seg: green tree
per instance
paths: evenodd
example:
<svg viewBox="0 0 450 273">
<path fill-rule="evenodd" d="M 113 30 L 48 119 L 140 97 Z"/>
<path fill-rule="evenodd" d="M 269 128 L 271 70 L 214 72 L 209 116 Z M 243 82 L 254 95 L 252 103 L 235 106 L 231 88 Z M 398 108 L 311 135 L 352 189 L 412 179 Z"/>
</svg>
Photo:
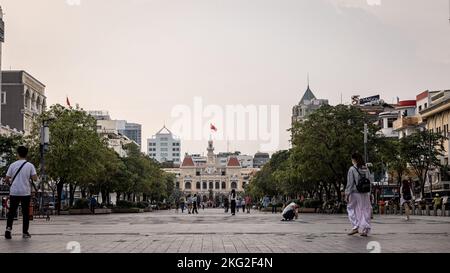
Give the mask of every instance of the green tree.
<svg viewBox="0 0 450 273">
<path fill-rule="evenodd" d="M 98 168 L 101 167 L 101 152 L 105 144 L 100 139 L 96 131 L 96 120 L 81 109 L 68 109 L 58 104 L 50 107 L 50 109 L 39 116 L 34 124 L 33 131 L 28 141 L 33 148 L 34 159 L 38 158 L 39 144 L 39 131 L 43 120 L 50 120 L 49 124 L 50 136 L 51 136 L 49 149 L 45 156 L 46 166 L 47 173 L 52 180 L 56 182 L 57 194 L 57 211 L 59 212 L 61 208 L 61 198 L 63 187 L 67 183 L 70 187 L 70 204 L 73 204 L 74 199 L 73 195 L 77 186 L 85 186 L 88 181 L 95 180 L 98 173 Z"/>
<path fill-rule="evenodd" d="M 295 124 L 291 130 L 293 138 L 292 159 L 291 165 L 296 167 L 294 169 L 294 175 L 300 178 L 300 181 L 304 181 L 307 186 L 316 185 L 314 192 L 319 192 L 319 197 L 322 193 L 318 190 L 333 191 L 337 198 L 341 200 L 341 188 L 345 187 L 346 183 L 348 169 L 351 164 L 350 157 L 352 153 L 357 152 L 363 153 L 364 147 L 364 137 L 363 132 L 365 123 L 369 124 L 369 153 L 373 153 L 373 149 L 378 128 L 370 123 L 366 114 L 356 107 L 343 105 L 333 106 L 323 106 L 310 115 L 307 120 L 302 123 Z"/>
<path fill-rule="evenodd" d="M 423 131 L 417 132 L 411 135 L 401 139 L 402 144 L 401 147 L 401 152 L 404 157 L 418 178 L 420 184 L 422 197 L 426 196 L 424 190 L 427 176 L 431 168 L 441 168 L 442 166 L 439 157 L 444 156 L 444 141 L 446 138 L 440 134 L 425 130 Z"/>
<path fill-rule="evenodd" d="M 23 137 L 20 135 L 4 136 L 0 135 L 0 177 L 4 177 L 10 164 L 14 162 L 17 158 L 16 151 L 17 147 L 23 143 Z"/>
</svg>

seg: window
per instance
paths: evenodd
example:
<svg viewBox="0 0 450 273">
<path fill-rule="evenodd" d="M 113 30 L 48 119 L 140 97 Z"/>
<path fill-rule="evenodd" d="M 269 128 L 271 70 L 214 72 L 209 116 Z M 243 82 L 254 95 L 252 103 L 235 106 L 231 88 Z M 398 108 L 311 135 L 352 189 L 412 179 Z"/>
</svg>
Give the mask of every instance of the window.
<svg viewBox="0 0 450 273">
<path fill-rule="evenodd" d="M 231 184 L 231 188 L 233 189 L 237 189 L 237 183 L 236 182 L 232 182 Z"/>
<path fill-rule="evenodd" d="M 165 142 L 163 142 L 159 144 L 161 145 L 159 146 L 165 146 L 165 147 L 169 145 Z"/>
<path fill-rule="evenodd" d="M 168 138 L 167 137 L 163 137 L 162 136 L 161 141 L 168 141 Z"/>
<path fill-rule="evenodd" d="M 201 175 L 199 170 L 196 171 L 196 176 L 200 176 Z"/>
<path fill-rule="evenodd" d="M 166 153 L 161 153 L 161 156 L 164 157 L 168 157 L 168 154 Z"/>
<path fill-rule="evenodd" d="M 209 184 L 209 189 L 213 189 L 213 185 L 214 186 L 212 181 L 210 181 Z"/>
<path fill-rule="evenodd" d="M 425 103 L 424 105 L 424 109 L 428 108 L 428 103 Z"/>
<path fill-rule="evenodd" d="M 161 151 L 167 152 L 169 150 L 166 148 L 161 148 Z"/>
<path fill-rule="evenodd" d="M 197 182 L 196 185 L 196 189 L 200 189 L 201 187 L 201 186 L 200 182 Z"/>
<path fill-rule="evenodd" d="M 222 189 L 226 189 L 226 183 L 224 182 L 222 182 Z"/>
<path fill-rule="evenodd" d="M 180 183 L 178 182 L 176 182 L 176 188 L 179 189 L 180 185 Z"/>
<path fill-rule="evenodd" d="M 191 183 L 190 182 L 186 182 L 185 185 L 185 189 L 190 190 L 191 188 Z"/>
<path fill-rule="evenodd" d="M 222 170 L 221 175 L 224 176 L 226 175 L 226 172 Z"/>
<path fill-rule="evenodd" d="M 202 184 L 203 188 L 202 186 L 203 189 L 207 189 L 207 182 L 205 181 L 204 180 Z"/>
<path fill-rule="evenodd" d="M 175 157 L 174 162 L 178 162 L 179 160 L 180 159 L 176 158 Z"/>
<path fill-rule="evenodd" d="M 396 119 L 397 118 L 388 118 L 388 127 L 386 128 L 393 128 L 393 124 Z"/>
<path fill-rule="evenodd" d="M 1 92 L 1 100 L 0 100 L 2 105 L 6 104 L 6 92 Z"/>
<path fill-rule="evenodd" d="M 179 154 L 177 153 L 173 153 L 172 156 L 175 157 L 179 156 Z"/>
<path fill-rule="evenodd" d="M 215 187 L 216 189 L 220 189 L 220 182 L 218 181 L 215 182 Z"/>
<path fill-rule="evenodd" d="M 419 112 L 422 111 L 422 105 L 420 105 L 419 108 Z"/>
</svg>

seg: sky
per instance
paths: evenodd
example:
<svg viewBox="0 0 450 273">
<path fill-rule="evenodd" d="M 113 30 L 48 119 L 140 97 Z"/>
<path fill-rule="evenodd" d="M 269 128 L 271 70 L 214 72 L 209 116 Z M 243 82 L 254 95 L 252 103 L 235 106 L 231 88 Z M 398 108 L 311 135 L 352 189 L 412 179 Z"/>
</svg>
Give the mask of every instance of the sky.
<svg viewBox="0 0 450 273">
<path fill-rule="evenodd" d="M 6 41 L 3 46 L 2 69 L 25 70 L 46 85 L 48 104 L 65 103 L 66 97 L 86 110 L 108 110 L 113 119 L 122 119 L 143 124 L 143 150 L 147 149 L 145 138 L 152 137 L 164 124 L 170 128 L 181 121 L 173 116 L 174 110 L 184 105 L 193 110 L 195 98 L 201 98 L 203 105 L 216 105 L 225 109 L 226 105 L 278 106 L 276 133 L 279 140 L 273 150 L 288 148 L 292 106 L 300 100 L 306 88 L 308 73 L 311 89 L 318 98 L 329 99 L 331 104 L 349 103 L 352 95 L 370 96 L 378 94 L 389 103 L 397 99 L 413 99 L 421 91 L 450 89 L 450 0 L 167 0 L 0 0 L 4 13 Z M 236 141 L 216 140 L 216 151 L 237 150 L 251 155 L 262 149 L 261 139 L 249 139 Z M 206 136 L 199 140 L 182 138 L 182 153 L 205 153 L 207 142 Z M 202 121 L 204 126 L 215 123 L 219 132 L 223 129 L 223 124 L 213 119 Z"/>
</svg>

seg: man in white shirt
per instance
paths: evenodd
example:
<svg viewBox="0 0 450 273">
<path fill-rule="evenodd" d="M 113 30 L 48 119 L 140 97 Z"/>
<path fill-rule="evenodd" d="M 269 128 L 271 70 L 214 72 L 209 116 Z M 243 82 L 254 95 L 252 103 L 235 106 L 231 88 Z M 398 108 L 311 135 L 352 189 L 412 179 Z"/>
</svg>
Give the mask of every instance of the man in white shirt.
<svg viewBox="0 0 450 273">
<path fill-rule="evenodd" d="M 298 210 L 298 206 L 295 202 L 291 202 L 290 204 L 286 206 L 282 213 L 283 218 L 282 221 L 290 221 L 294 219 L 294 217 L 298 217 L 298 213 L 297 208 Z"/>
<path fill-rule="evenodd" d="M 11 235 L 14 218 L 17 212 L 18 207 L 20 202 L 22 208 L 23 222 L 23 238 L 31 238 L 31 237 L 28 231 L 29 227 L 29 209 L 31 198 L 31 179 L 36 182 L 37 178 L 37 174 L 34 166 L 26 160 L 28 153 L 28 148 L 21 146 L 17 148 L 18 160 L 11 164 L 8 169 L 5 180 L 7 184 L 10 184 L 10 209 L 8 214 L 7 225 L 5 233 L 5 239 L 11 239 Z"/>
</svg>

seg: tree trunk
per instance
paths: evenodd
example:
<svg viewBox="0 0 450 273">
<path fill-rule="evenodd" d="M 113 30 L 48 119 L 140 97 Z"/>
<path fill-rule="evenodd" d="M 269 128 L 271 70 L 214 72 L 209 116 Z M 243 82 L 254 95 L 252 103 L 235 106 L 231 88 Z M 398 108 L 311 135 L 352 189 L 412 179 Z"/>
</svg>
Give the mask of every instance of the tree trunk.
<svg viewBox="0 0 450 273">
<path fill-rule="evenodd" d="M 81 193 L 81 197 L 84 199 L 86 199 L 86 189 L 87 188 L 83 187 L 80 189 Z"/>
<path fill-rule="evenodd" d="M 77 187 L 72 185 L 74 184 L 70 184 L 69 187 L 70 198 L 69 199 L 69 206 L 72 207 L 74 203 L 74 195 L 76 188 Z"/>
<path fill-rule="evenodd" d="M 57 214 L 60 215 L 61 207 L 61 202 L 62 194 L 64 183 L 61 179 L 57 184 L 57 197 L 56 206 Z"/>
</svg>

